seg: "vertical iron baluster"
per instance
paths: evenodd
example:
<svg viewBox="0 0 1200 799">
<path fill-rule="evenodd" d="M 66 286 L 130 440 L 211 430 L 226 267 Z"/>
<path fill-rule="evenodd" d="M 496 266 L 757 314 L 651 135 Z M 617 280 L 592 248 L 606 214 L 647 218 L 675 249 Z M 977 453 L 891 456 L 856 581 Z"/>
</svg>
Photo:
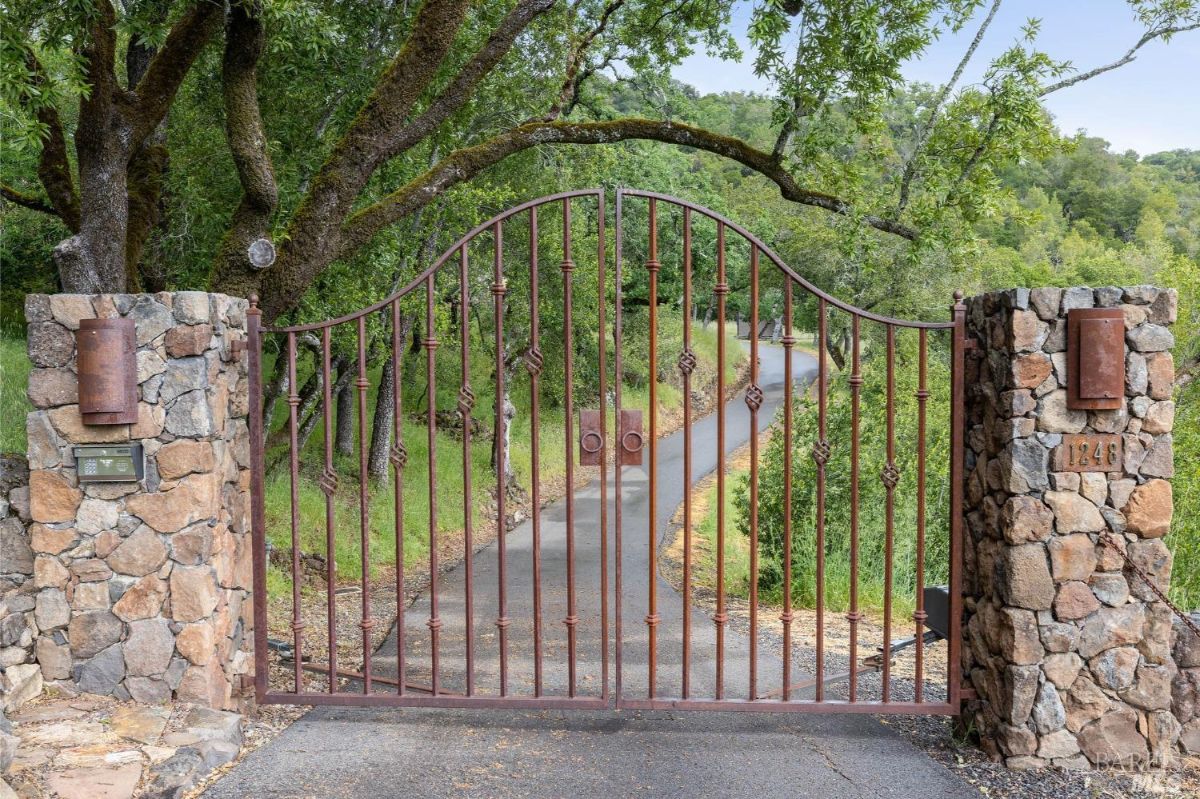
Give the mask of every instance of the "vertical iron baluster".
<svg viewBox="0 0 1200 799">
<path fill-rule="evenodd" d="M 430 615 L 427 625 L 430 631 L 431 657 L 431 693 L 436 697 L 440 691 L 439 666 L 439 636 L 443 623 L 438 614 L 438 578 L 436 464 L 436 383 L 435 354 L 438 344 L 434 334 L 434 278 L 431 273 L 425 280 L 426 306 L 426 326 L 423 344 L 426 351 L 428 497 L 429 510 L 428 515 L 430 585 Z"/>
<path fill-rule="evenodd" d="M 947 657 L 948 701 L 956 713 L 961 709 L 961 660 L 960 655 L 962 608 L 963 507 L 964 467 L 965 385 L 965 350 L 967 345 L 966 322 L 967 307 L 963 301 L 963 292 L 959 290 L 954 292 L 953 318 L 951 418 L 950 450 L 951 454 L 950 485 L 951 490 L 950 511 L 950 587 L 950 632 Z"/>
<path fill-rule="evenodd" d="M 860 317 L 856 314 L 852 315 L 852 370 L 849 382 L 851 393 L 851 449 L 850 564 L 850 609 L 847 615 L 850 628 L 849 659 L 850 666 L 849 689 L 849 702 L 857 701 L 858 635 L 858 625 L 861 615 L 858 609 L 858 575 L 859 535 L 858 514 L 859 492 L 859 453 L 860 397 L 863 380 L 861 372 L 860 343 Z"/>
<path fill-rule="evenodd" d="M 648 697 L 653 698 L 655 694 L 657 656 L 657 629 L 660 619 L 657 609 L 657 551 L 655 534 L 657 510 L 657 300 L 657 282 L 660 265 L 657 259 L 657 211 L 655 198 L 649 199 L 649 240 L 646 267 L 649 274 L 649 376 L 648 441 L 649 446 L 648 467 L 649 476 L 648 511 L 648 611 L 645 619 L 648 629 Z"/>
<path fill-rule="evenodd" d="M 491 291 L 494 299 L 495 357 L 495 435 L 497 511 L 497 566 L 498 600 L 496 625 L 498 629 L 499 655 L 499 691 L 501 696 L 507 696 L 507 630 L 511 622 L 506 613 L 505 587 L 506 583 L 506 538 L 505 497 L 507 489 L 505 467 L 507 452 L 505 442 L 507 430 L 504 415 L 504 400 L 505 396 L 503 318 L 506 287 L 502 275 L 503 235 L 501 221 L 493 224 L 494 246 L 493 280 Z"/>
<path fill-rule="evenodd" d="M 782 624 L 783 644 L 782 702 L 790 700 L 790 687 L 792 651 L 791 644 L 791 627 L 794 617 L 792 609 L 792 429 L 793 403 L 793 350 L 795 342 L 793 327 L 793 284 L 789 277 L 786 281 L 784 314 L 786 327 L 781 343 L 784 349 L 784 457 L 784 609 L 780 616 Z"/>
<path fill-rule="evenodd" d="M 716 626 L 715 648 L 716 654 L 716 674 L 715 699 L 723 699 L 724 671 L 724 634 L 728 616 L 725 606 L 725 579 L 724 575 L 725 547 L 725 379 L 726 357 L 726 298 L 730 291 L 726 278 L 725 263 L 725 225 L 717 221 L 717 281 L 713 291 L 717 296 L 718 373 L 717 392 L 717 485 L 716 558 L 717 605 L 713 620 Z"/>
<path fill-rule="evenodd" d="M 891 626 L 894 548 L 894 492 L 899 476 L 895 462 L 895 351 L 896 343 L 895 326 L 888 324 L 886 330 L 887 393 L 886 398 L 886 463 L 881 477 L 885 487 L 885 547 L 884 604 L 882 681 L 882 702 L 890 701 Z"/>
<path fill-rule="evenodd" d="M 827 313 L 826 300 L 821 296 L 818 303 L 818 435 L 813 451 L 817 471 L 816 504 L 816 533 L 815 538 L 816 560 L 816 596 L 815 699 L 819 702 L 824 700 L 824 641 L 825 577 L 825 523 L 826 467 L 831 451 L 827 436 L 827 402 L 828 380 L 827 360 L 825 354 L 825 344 L 827 336 Z"/>
<path fill-rule="evenodd" d="M 540 348 L 538 262 L 538 225 L 537 206 L 530 208 L 530 348 L 526 356 L 526 365 L 530 375 L 531 426 L 530 431 L 531 463 L 531 508 L 532 574 L 533 578 L 534 690 L 536 696 L 541 696 L 543 684 L 542 640 L 540 492 L 539 436 L 540 432 L 540 375 L 543 364 L 543 356 Z"/>
<path fill-rule="evenodd" d="M 618 446 L 614 460 L 614 568 L 614 586 L 615 606 L 614 611 L 615 667 L 614 692 L 618 702 L 622 696 L 622 674 L 623 628 L 622 617 L 623 598 L 622 583 L 622 472 Z M 622 323 L 623 193 L 619 188 L 616 194 L 614 214 L 615 229 L 614 238 L 614 321 L 613 328 L 614 350 L 614 420 L 619 420 L 622 404 L 623 365 L 622 344 Z M 619 421 L 616 421 L 618 437 L 620 433 Z"/>
<path fill-rule="evenodd" d="M 254 686 L 256 702 L 262 703 L 268 691 L 268 674 L 267 595 L 266 580 L 267 558 L 265 529 L 264 472 L 264 442 L 261 374 L 262 364 L 261 312 L 256 294 L 251 294 L 248 299 L 246 318 L 247 374 L 248 388 L 248 432 L 250 447 L 251 515 L 253 609 L 254 672 Z"/>
<path fill-rule="evenodd" d="M 696 362 L 691 345 L 692 321 L 692 264 L 691 209 L 685 207 L 683 213 L 683 277 L 684 281 L 683 298 L 683 350 L 679 359 L 679 367 L 683 377 L 683 467 L 684 480 L 683 517 L 683 549 L 682 668 L 682 698 L 688 699 L 690 691 L 689 669 L 691 642 L 691 616 L 692 510 L 690 501 L 692 481 L 691 379 Z"/>
<path fill-rule="evenodd" d="M 405 616 L 406 600 L 404 582 L 404 525 L 403 470 L 408 457 L 402 442 L 403 422 L 401 388 L 402 383 L 400 354 L 402 344 L 400 332 L 400 300 L 392 302 L 392 346 L 393 408 L 393 444 L 390 459 L 393 469 L 394 530 L 395 534 L 397 610 L 396 614 L 397 664 L 397 694 L 404 695 L 406 675 L 405 662 Z"/>
<path fill-rule="evenodd" d="M 597 220 L 598 252 L 598 315 L 600 424 L 601 445 L 600 456 L 600 538 L 601 560 L 600 569 L 601 591 L 601 691 L 603 699 L 608 697 L 608 552 L 606 463 L 607 451 L 606 399 L 607 385 L 606 345 L 605 340 L 606 304 L 605 199 L 602 190 L 598 193 Z"/>
<path fill-rule="evenodd" d="M 301 572 L 300 566 L 299 507 L 299 463 L 297 413 L 299 398 L 296 382 L 296 338 L 294 332 L 288 332 L 287 339 L 288 412 L 290 493 L 291 507 L 291 567 L 293 608 L 291 629 L 293 633 L 294 689 L 296 693 L 303 693 L 302 662 L 302 633 L 304 625 L 301 618 L 300 597 Z"/>
<path fill-rule="evenodd" d="M 471 470 L 471 412 L 476 398 L 469 384 L 469 311 L 470 303 L 468 277 L 468 252 L 465 243 L 460 249 L 459 279 L 460 289 L 460 389 L 458 401 L 458 409 L 462 422 L 463 437 L 462 448 L 463 489 L 464 497 L 463 513 L 464 557 L 464 603 L 466 690 L 468 697 L 474 694 L 473 561 L 473 511 Z"/>
<path fill-rule="evenodd" d="M 321 329 L 322 337 L 321 366 L 322 370 L 324 459 L 321 487 L 325 495 L 327 607 L 328 656 L 329 674 L 328 691 L 333 694 L 337 689 L 337 655 L 336 592 L 335 509 L 334 496 L 337 485 L 337 477 L 333 467 L 333 459 L 331 361 L 331 328 L 326 326 Z"/>
<path fill-rule="evenodd" d="M 752 245 L 750 269 L 751 321 L 750 352 L 750 384 L 746 391 L 745 400 L 750 412 L 750 464 L 749 487 L 750 567 L 749 670 L 748 699 L 757 699 L 758 560 L 758 410 L 762 402 L 762 391 L 758 384 L 758 349 L 759 327 L 758 301 L 759 297 L 759 255 L 757 247 Z"/>
<path fill-rule="evenodd" d="M 359 490 L 362 578 L 362 619 L 361 623 L 363 651 L 364 694 L 370 694 L 372 685 L 371 660 L 373 620 L 371 614 L 369 574 L 370 569 L 369 548 L 369 509 L 368 478 L 367 393 L 369 386 L 366 362 L 366 314 L 357 318 L 358 358 L 358 376 L 356 382 L 358 402 L 359 474 Z"/>
<path fill-rule="evenodd" d="M 568 696 L 574 697 L 576 692 L 576 654 L 578 618 L 576 603 L 575 574 L 574 499 L 574 462 L 573 377 L 574 349 L 572 310 L 573 276 L 574 264 L 571 258 L 571 211 L 569 198 L 564 198 L 562 216 L 563 255 L 560 267 L 563 281 L 564 390 L 564 440 L 566 460 L 565 469 L 566 484 L 564 501 L 565 511 L 567 602 L 567 615 L 563 622 L 567 629 L 568 645 Z"/>
<path fill-rule="evenodd" d="M 915 675 L 914 698 L 917 703 L 923 702 L 923 664 L 924 654 L 923 643 L 924 623 L 927 616 L 924 607 L 924 583 L 926 472 L 926 406 L 929 395 L 927 387 L 927 330 L 921 327 L 919 334 L 918 390 L 915 394 L 918 402 L 916 544 L 916 609 L 913 615 L 915 626 Z"/>
</svg>

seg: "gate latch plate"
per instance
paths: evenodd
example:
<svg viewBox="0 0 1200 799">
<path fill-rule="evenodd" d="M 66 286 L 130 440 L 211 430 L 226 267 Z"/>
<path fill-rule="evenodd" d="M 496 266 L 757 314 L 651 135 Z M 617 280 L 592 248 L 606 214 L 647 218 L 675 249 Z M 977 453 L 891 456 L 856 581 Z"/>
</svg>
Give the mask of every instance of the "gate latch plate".
<svg viewBox="0 0 1200 799">
<path fill-rule="evenodd" d="M 644 445 L 642 414 L 641 410 L 621 410 L 618 429 L 619 435 L 618 445 L 619 444 L 618 456 L 620 465 L 642 465 L 642 452 Z"/>
<path fill-rule="evenodd" d="M 601 411 L 592 409 L 579 409 L 579 466 L 600 466 L 603 453 L 604 441 L 601 429 Z"/>
</svg>

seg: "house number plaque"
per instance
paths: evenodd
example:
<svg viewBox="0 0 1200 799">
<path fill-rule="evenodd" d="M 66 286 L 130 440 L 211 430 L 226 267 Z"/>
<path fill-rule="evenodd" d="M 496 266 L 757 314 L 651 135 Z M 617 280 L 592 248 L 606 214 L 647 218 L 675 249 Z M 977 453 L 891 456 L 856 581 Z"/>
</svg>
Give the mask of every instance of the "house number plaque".
<svg viewBox="0 0 1200 799">
<path fill-rule="evenodd" d="M 1057 471 L 1074 472 L 1117 472 L 1123 470 L 1123 443 L 1121 435 L 1093 434 L 1063 435 L 1062 442 L 1056 450 L 1055 461 Z"/>
</svg>

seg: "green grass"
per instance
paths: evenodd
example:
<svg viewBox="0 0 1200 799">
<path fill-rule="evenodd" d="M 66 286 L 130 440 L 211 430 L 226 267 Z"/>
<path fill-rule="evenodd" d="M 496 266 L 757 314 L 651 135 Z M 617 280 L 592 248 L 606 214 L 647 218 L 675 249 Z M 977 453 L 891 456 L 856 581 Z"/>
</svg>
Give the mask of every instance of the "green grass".
<svg viewBox="0 0 1200 799">
<path fill-rule="evenodd" d="M 28 358 L 24 339 L 7 337 L 0 337 L 0 452 L 15 452 L 24 453 L 26 449 L 26 436 L 25 419 L 30 407 L 25 391 L 31 366 Z"/>
<path fill-rule="evenodd" d="M 747 524 L 738 511 L 735 500 L 739 491 L 744 491 L 749 479 L 749 469 L 730 469 L 727 473 L 725 491 L 725 587 L 727 596 L 748 599 L 750 584 L 750 542 L 746 530 Z M 698 579 L 715 591 L 717 507 L 717 488 L 714 482 L 701 492 L 699 499 L 705 513 L 695 524 L 694 531 L 701 545 L 694 553 Z M 849 610 L 851 571 L 848 560 L 827 554 L 825 570 L 825 593 L 826 607 L 831 613 Z M 869 547 L 864 547 L 859 573 L 859 605 L 862 610 L 882 612 L 884 600 L 882 565 L 869 562 Z M 897 589 L 893 596 L 893 615 L 894 619 L 907 618 L 915 608 L 914 598 Z M 795 607 L 815 608 L 815 586 L 808 586 L 806 591 L 794 587 L 792 600 Z M 798 572 L 803 566 L 801 558 L 815 563 L 815 554 L 798 539 L 793 546 L 793 565 Z M 763 586 L 760 582 L 759 602 L 782 606 L 781 587 Z M 905 579 L 899 573 L 909 566 L 899 556 L 896 561 L 898 587 Z M 873 537 L 871 530 L 863 530 L 864 541 Z M 760 563 L 764 568 L 769 564 L 760 556 Z"/>
<path fill-rule="evenodd" d="M 725 587 L 728 595 L 745 598 L 749 596 L 750 576 L 749 559 L 750 549 L 749 540 L 739 529 L 732 511 L 735 486 L 743 473 L 732 469 L 727 475 L 725 489 L 726 522 L 725 527 Z M 706 511 L 693 528 L 701 546 L 694 552 L 696 569 L 700 575 L 707 576 L 706 584 L 715 590 L 716 586 L 718 493 L 717 485 L 714 480 L 700 495 Z"/>
</svg>

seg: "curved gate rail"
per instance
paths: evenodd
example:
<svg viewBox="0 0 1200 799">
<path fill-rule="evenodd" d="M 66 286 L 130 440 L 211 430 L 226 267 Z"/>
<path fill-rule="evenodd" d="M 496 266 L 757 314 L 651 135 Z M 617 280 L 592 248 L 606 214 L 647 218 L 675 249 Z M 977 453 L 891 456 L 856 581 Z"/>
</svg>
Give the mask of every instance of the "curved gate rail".
<svg viewBox="0 0 1200 799">
<path fill-rule="evenodd" d="M 625 200 L 632 197 L 647 201 L 647 258 L 650 363 L 656 363 L 658 284 L 661 267 L 659 245 L 659 204 L 682 211 L 683 319 L 692 318 L 692 214 L 716 223 L 716 296 L 718 397 L 726 396 L 726 302 L 731 290 L 727 277 L 727 231 L 749 245 L 750 375 L 743 399 L 749 410 L 749 620 L 746 699 L 727 698 L 725 636 L 729 618 L 726 593 L 726 404 L 717 402 L 716 533 L 716 588 L 714 679 L 710 693 L 692 686 L 692 527 L 691 490 L 684 490 L 682 511 L 683 589 L 679 693 L 670 697 L 658 696 L 660 646 L 656 638 L 663 621 L 656 604 L 659 534 L 656 510 L 656 380 L 650 380 L 648 553 L 646 627 L 646 672 L 644 694 L 636 697 L 623 688 L 622 650 L 629 639 L 622 628 L 623 568 L 621 553 L 623 530 L 620 501 L 616 512 L 616 692 L 618 708 L 663 709 L 958 714 L 960 705 L 961 584 L 964 396 L 965 311 L 961 292 L 956 292 L 949 322 L 925 322 L 896 319 L 852 306 L 816 288 L 745 228 L 708 209 L 665 194 L 622 188 L 616 193 L 615 393 L 619 411 L 623 372 L 621 354 Z M 850 543 L 849 671 L 838 677 L 849 680 L 847 700 L 830 699 L 824 692 L 827 684 L 824 622 L 826 469 L 836 444 L 827 438 L 828 365 L 823 353 L 817 360 L 818 434 L 811 453 L 816 466 L 816 566 L 815 675 L 800 685 L 814 690 L 813 698 L 796 699 L 790 653 L 782 658 L 779 689 L 761 692 L 759 676 L 758 530 L 759 412 L 765 396 L 759 382 L 760 259 L 764 256 L 784 279 L 785 358 L 783 412 L 785 506 L 792 507 L 793 400 L 794 286 L 811 295 L 817 301 L 817 340 L 824 343 L 831 306 L 851 316 Z M 896 466 L 895 385 L 896 330 L 916 329 L 919 337 L 919 355 L 916 552 L 915 671 L 913 701 L 894 701 L 891 695 L 891 656 L 878 657 L 883 687 L 879 701 L 864 701 L 858 696 L 860 606 L 858 592 L 859 553 L 860 409 L 862 389 L 862 322 L 882 325 L 886 332 L 886 463 L 880 475 L 886 494 L 886 553 L 882 641 L 892 643 L 894 493 L 901 476 Z M 924 560 L 925 545 L 927 377 L 929 333 L 949 332 L 951 357 L 949 500 L 949 621 L 945 701 L 927 701 L 923 694 L 925 653 Z M 684 347 L 677 360 L 687 398 L 697 357 L 691 347 L 690 324 L 684 323 Z M 693 441 L 690 402 L 684 401 L 683 483 L 690 487 Z M 790 590 L 783 590 L 782 652 L 791 653 L 794 615 Z M 784 587 L 792 584 L 792 518 L 784 513 Z M 615 494 L 621 498 L 621 470 L 615 471 Z"/>
<path fill-rule="evenodd" d="M 263 408 L 263 342 L 278 335 L 287 381 L 286 452 L 290 498 L 291 641 L 286 673 L 257 656 L 254 686 L 260 703 L 579 708 L 615 706 L 628 708 L 953 714 L 960 708 L 960 648 L 965 307 L 957 293 L 949 322 L 913 322 L 875 314 L 840 301 L 806 281 L 746 229 L 703 207 L 659 193 L 621 189 L 616 192 L 614 285 L 606 279 L 604 190 L 582 190 L 543 197 L 512 208 L 471 230 L 398 292 L 357 312 L 323 322 L 274 328 L 263 326 L 253 297 L 247 322 L 251 407 Z M 851 432 L 849 443 L 828 438 L 830 377 L 825 357 L 819 358 L 816 379 L 817 433 L 811 453 L 815 466 L 815 675 L 797 684 L 791 656 L 781 658 L 779 679 L 760 674 L 758 579 L 758 435 L 749 435 L 749 647 L 744 698 L 728 686 L 726 566 L 727 405 L 717 401 L 716 610 L 704 636 L 693 622 L 692 506 L 689 489 L 683 492 L 683 600 L 679 627 L 678 682 L 658 668 L 668 642 L 658 636 L 675 622 L 660 613 L 658 593 L 660 533 L 657 380 L 649 380 L 646 560 L 631 579 L 645 581 L 646 607 L 629 608 L 623 590 L 631 576 L 622 566 L 623 504 L 623 467 L 605 473 L 610 447 L 619 459 L 641 447 L 641 432 L 623 427 L 623 288 L 635 270 L 623 271 L 628 199 L 646 203 L 646 270 L 649 363 L 657 363 L 660 261 L 659 206 L 682 213 L 682 318 L 693 315 L 693 216 L 716 225 L 717 397 L 726 397 L 727 253 L 739 239 L 748 250 L 751 329 L 749 382 L 743 394 L 752 432 L 768 422 L 758 364 L 762 258 L 783 282 L 783 415 L 785 504 L 792 505 L 793 371 L 795 287 L 816 302 L 816 335 L 824 342 L 833 310 L 849 315 Z M 531 631 L 518 643 L 532 646 L 532 690 L 513 695 L 510 677 L 513 620 L 508 613 L 509 560 L 504 535 L 495 543 L 494 629 L 496 668 L 478 661 L 480 621 L 474 619 L 477 558 L 465 557 L 462 568 L 462 674 L 452 678 L 446 666 L 439 584 L 436 469 L 436 279 L 441 271 L 457 283 L 457 309 L 461 368 L 456 410 L 462 421 L 463 548 L 472 553 L 471 419 L 476 397 L 470 383 L 470 246 L 491 239 L 490 280 L 495 346 L 494 430 L 505 429 L 503 320 L 510 298 L 505 277 L 504 230 L 527 213 L 530 327 L 523 357 L 529 376 L 532 507 L 530 573 Z M 864 323 L 883 326 L 886 363 L 886 461 L 879 477 L 885 488 L 884 641 L 892 641 L 894 494 L 901 477 L 896 466 L 896 331 L 911 329 L 918 335 L 916 581 L 914 697 L 897 702 L 891 694 L 891 657 L 878 658 L 883 693 L 877 699 L 861 697 L 858 682 L 861 608 L 858 594 L 860 439 Z M 561 260 L 566 478 L 565 515 L 565 660 L 546 652 L 539 473 L 539 382 L 544 366 L 539 327 L 538 212 L 545 207 L 561 208 Z M 580 458 L 598 466 L 598 608 L 581 611 L 576 589 L 573 360 L 579 348 L 573 338 L 572 206 L 584 200 L 595 200 L 598 278 L 597 322 L 599 395 L 608 406 L 606 295 L 614 293 L 612 412 L 618 428 L 610 445 L 606 410 L 580 421 Z M 927 365 L 930 336 L 945 333 L 950 339 L 948 531 L 949 617 L 945 698 L 924 697 L 924 562 L 926 526 Z M 394 656 L 374 647 L 370 583 L 370 492 L 367 464 L 368 321 L 374 313 L 390 321 L 394 414 L 390 460 L 396 551 Z M 332 337 L 343 328 L 354 338 L 358 429 L 357 542 L 361 558 L 361 670 L 338 665 L 336 607 L 339 480 L 333 450 Z M 302 605 L 298 351 L 301 344 L 313 350 L 321 388 L 322 461 L 317 482 L 324 495 L 326 664 L 311 662 Z M 825 586 L 826 483 L 830 457 L 849 446 L 850 506 L 849 681 L 846 699 L 827 696 Z M 405 530 L 404 480 L 412 465 L 403 440 L 401 302 L 424 289 L 424 349 L 429 520 L 427 531 Z M 250 413 L 256 653 L 268 653 L 266 479 L 264 414 Z M 429 543 L 428 610 L 416 631 L 415 608 L 405 613 L 404 535 L 424 535 Z M 599 621 L 593 652 L 599 670 L 592 692 L 580 692 L 579 628 Z M 629 623 L 644 625 L 646 666 L 644 684 L 634 685 L 622 654 L 641 644 Z M 687 322 L 677 363 L 687 399 L 698 356 Z M 683 401 L 683 481 L 691 487 L 694 440 L 691 402 Z M 499 435 L 494 516 L 505 519 L 504 437 Z M 795 615 L 790 590 L 783 591 L 782 651 L 791 653 Z M 783 540 L 784 585 L 792 585 L 792 514 L 786 513 Z M 614 610 L 609 608 L 609 501 L 614 512 Z M 711 683 L 693 679 L 701 639 L 713 670 Z M 610 694 L 610 611 L 614 630 L 615 680 Z M 410 652 L 419 634 L 429 644 L 428 658 Z M 381 661 L 395 659 L 394 673 L 384 676 Z M 486 666 L 486 685 L 476 676 Z"/>
</svg>

